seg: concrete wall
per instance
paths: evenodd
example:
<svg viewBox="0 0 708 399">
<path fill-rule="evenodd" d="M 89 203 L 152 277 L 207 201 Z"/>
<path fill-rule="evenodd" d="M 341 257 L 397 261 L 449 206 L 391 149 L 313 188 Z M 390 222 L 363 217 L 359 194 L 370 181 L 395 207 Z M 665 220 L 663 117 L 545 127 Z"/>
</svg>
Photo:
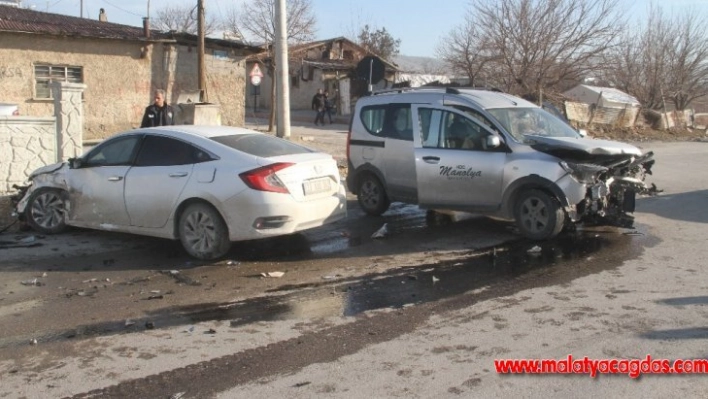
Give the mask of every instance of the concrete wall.
<svg viewBox="0 0 708 399">
<path fill-rule="evenodd" d="M 566 101 L 564 105 L 567 117 L 571 121 L 586 124 L 592 123 L 597 124 L 611 125 L 623 127 L 633 127 L 639 114 L 640 108 L 636 107 L 629 107 L 625 109 L 617 108 L 597 107 L 584 103 Z"/>
<path fill-rule="evenodd" d="M 53 103 L 51 99 L 38 99 L 35 95 L 34 63 L 56 65 L 79 66 L 83 68 L 83 83 L 87 86 L 83 97 L 85 112 L 84 139 L 99 139 L 139 126 L 145 107 L 152 103 L 154 89 L 166 89 L 168 102 L 175 103 L 181 90 L 197 90 L 197 57 L 196 46 L 178 45 L 171 43 L 150 43 L 146 42 L 33 35 L 2 32 L 0 36 L 0 85 L 3 89 L 2 102 L 18 103 L 21 115 L 30 116 L 53 116 Z M 244 57 L 226 49 L 226 58 L 213 56 L 213 49 L 207 48 L 206 61 L 209 102 L 222 104 L 222 124 L 244 126 L 245 86 L 245 64 Z"/>
<path fill-rule="evenodd" d="M 205 56 L 205 61 L 207 72 L 207 99 L 209 103 L 220 105 L 220 117 L 222 125 L 237 126 L 245 126 L 245 114 L 246 66 L 245 57 L 228 54 L 226 58 L 214 56 L 213 50 L 207 49 Z M 198 91 L 198 56 L 195 46 L 179 45 L 166 51 L 165 61 L 168 66 L 168 70 L 165 76 L 164 85 L 174 106 L 179 93 L 194 91 Z"/>
</svg>

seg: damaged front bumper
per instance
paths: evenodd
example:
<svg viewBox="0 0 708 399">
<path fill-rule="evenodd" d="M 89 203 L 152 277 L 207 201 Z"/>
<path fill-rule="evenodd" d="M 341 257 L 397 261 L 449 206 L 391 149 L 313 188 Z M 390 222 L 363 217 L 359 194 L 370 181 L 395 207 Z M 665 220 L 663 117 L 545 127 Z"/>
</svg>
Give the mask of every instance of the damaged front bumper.
<svg viewBox="0 0 708 399">
<path fill-rule="evenodd" d="M 10 198 L 12 209 L 12 217 L 21 220 L 19 221 L 24 221 L 24 211 L 26 207 L 30 191 L 31 185 L 22 185 L 24 186 L 13 185 L 13 189 L 17 191 L 9 197 Z"/>
<path fill-rule="evenodd" d="M 650 152 L 641 156 L 628 158 L 604 165 L 589 165 L 581 170 L 586 174 L 575 171 L 575 178 L 583 179 L 587 187 L 585 197 L 567 213 L 573 222 L 629 228 L 633 227 L 637 194 L 650 194 L 656 190 L 656 186 L 648 187 L 645 183 L 645 176 L 651 174 L 651 169 L 654 163 L 653 153 Z"/>
</svg>

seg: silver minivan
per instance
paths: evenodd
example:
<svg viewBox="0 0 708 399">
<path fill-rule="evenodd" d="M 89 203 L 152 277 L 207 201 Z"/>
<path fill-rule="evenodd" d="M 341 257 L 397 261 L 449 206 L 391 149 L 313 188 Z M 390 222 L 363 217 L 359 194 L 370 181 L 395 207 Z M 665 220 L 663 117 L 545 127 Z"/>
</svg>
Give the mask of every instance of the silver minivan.
<svg viewBox="0 0 708 399">
<path fill-rule="evenodd" d="M 347 146 L 348 166 L 347 186 L 357 196 L 360 206 L 368 214 L 379 215 L 387 210 L 391 202 L 418 203 L 422 208 L 471 212 L 515 220 L 522 234 L 533 239 L 545 239 L 555 236 L 564 228 L 581 222 L 624 227 L 632 227 L 636 194 L 645 190 L 644 178 L 654 163 L 652 153 L 643 154 L 641 150 L 631 144 L 586 138 L 560 119 L 532 103 L 505 93 L 480 89 L 402 89 L 376 93 L 359 99 L 351 122 Z"/>
</svg>

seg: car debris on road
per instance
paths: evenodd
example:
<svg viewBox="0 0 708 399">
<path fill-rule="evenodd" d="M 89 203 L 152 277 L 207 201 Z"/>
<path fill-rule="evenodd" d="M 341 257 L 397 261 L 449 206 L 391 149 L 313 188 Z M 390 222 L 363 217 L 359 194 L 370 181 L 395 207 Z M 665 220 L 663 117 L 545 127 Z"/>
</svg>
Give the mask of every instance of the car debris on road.
<svg viewBox="0 0 708 399">
<path fill-rule="evenodd" d="M 273 271 L 275 272 L 267 272 L 261 273 L 261 276 L 266 277 L 274 278 L 278 278 L 283 277 L 285 273 L 283 272 L 277 271 Z"/>
</svg>

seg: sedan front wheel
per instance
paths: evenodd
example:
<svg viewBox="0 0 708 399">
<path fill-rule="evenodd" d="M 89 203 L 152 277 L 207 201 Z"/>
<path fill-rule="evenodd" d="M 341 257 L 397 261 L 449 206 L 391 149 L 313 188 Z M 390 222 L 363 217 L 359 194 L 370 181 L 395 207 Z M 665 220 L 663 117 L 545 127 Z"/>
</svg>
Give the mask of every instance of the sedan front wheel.
<svg viewBox="0 0 708 399">
<path fill-rule="evenodd" d="M 228 229 L 220 214 L 211 206 L 203 203 L 196 203 L 188 206 L 180 216 L 178 229 L 180 241 L 187 252 L 193 257 L 204 260 L 210 260 L 218 258 L 226 254 L 229 250 L 231 246 Z"/>
<path fill-rule="evenodd" d="M 30 227 L 36 231 L 45 234 L 57 234 L 63 232 L 66 228 L 67 197 L 67 193 L 63 190 L 51 188 L 39 188 L 32 193 L 28 201 L 25 211 L 26 220 Z"/>
</svg>

